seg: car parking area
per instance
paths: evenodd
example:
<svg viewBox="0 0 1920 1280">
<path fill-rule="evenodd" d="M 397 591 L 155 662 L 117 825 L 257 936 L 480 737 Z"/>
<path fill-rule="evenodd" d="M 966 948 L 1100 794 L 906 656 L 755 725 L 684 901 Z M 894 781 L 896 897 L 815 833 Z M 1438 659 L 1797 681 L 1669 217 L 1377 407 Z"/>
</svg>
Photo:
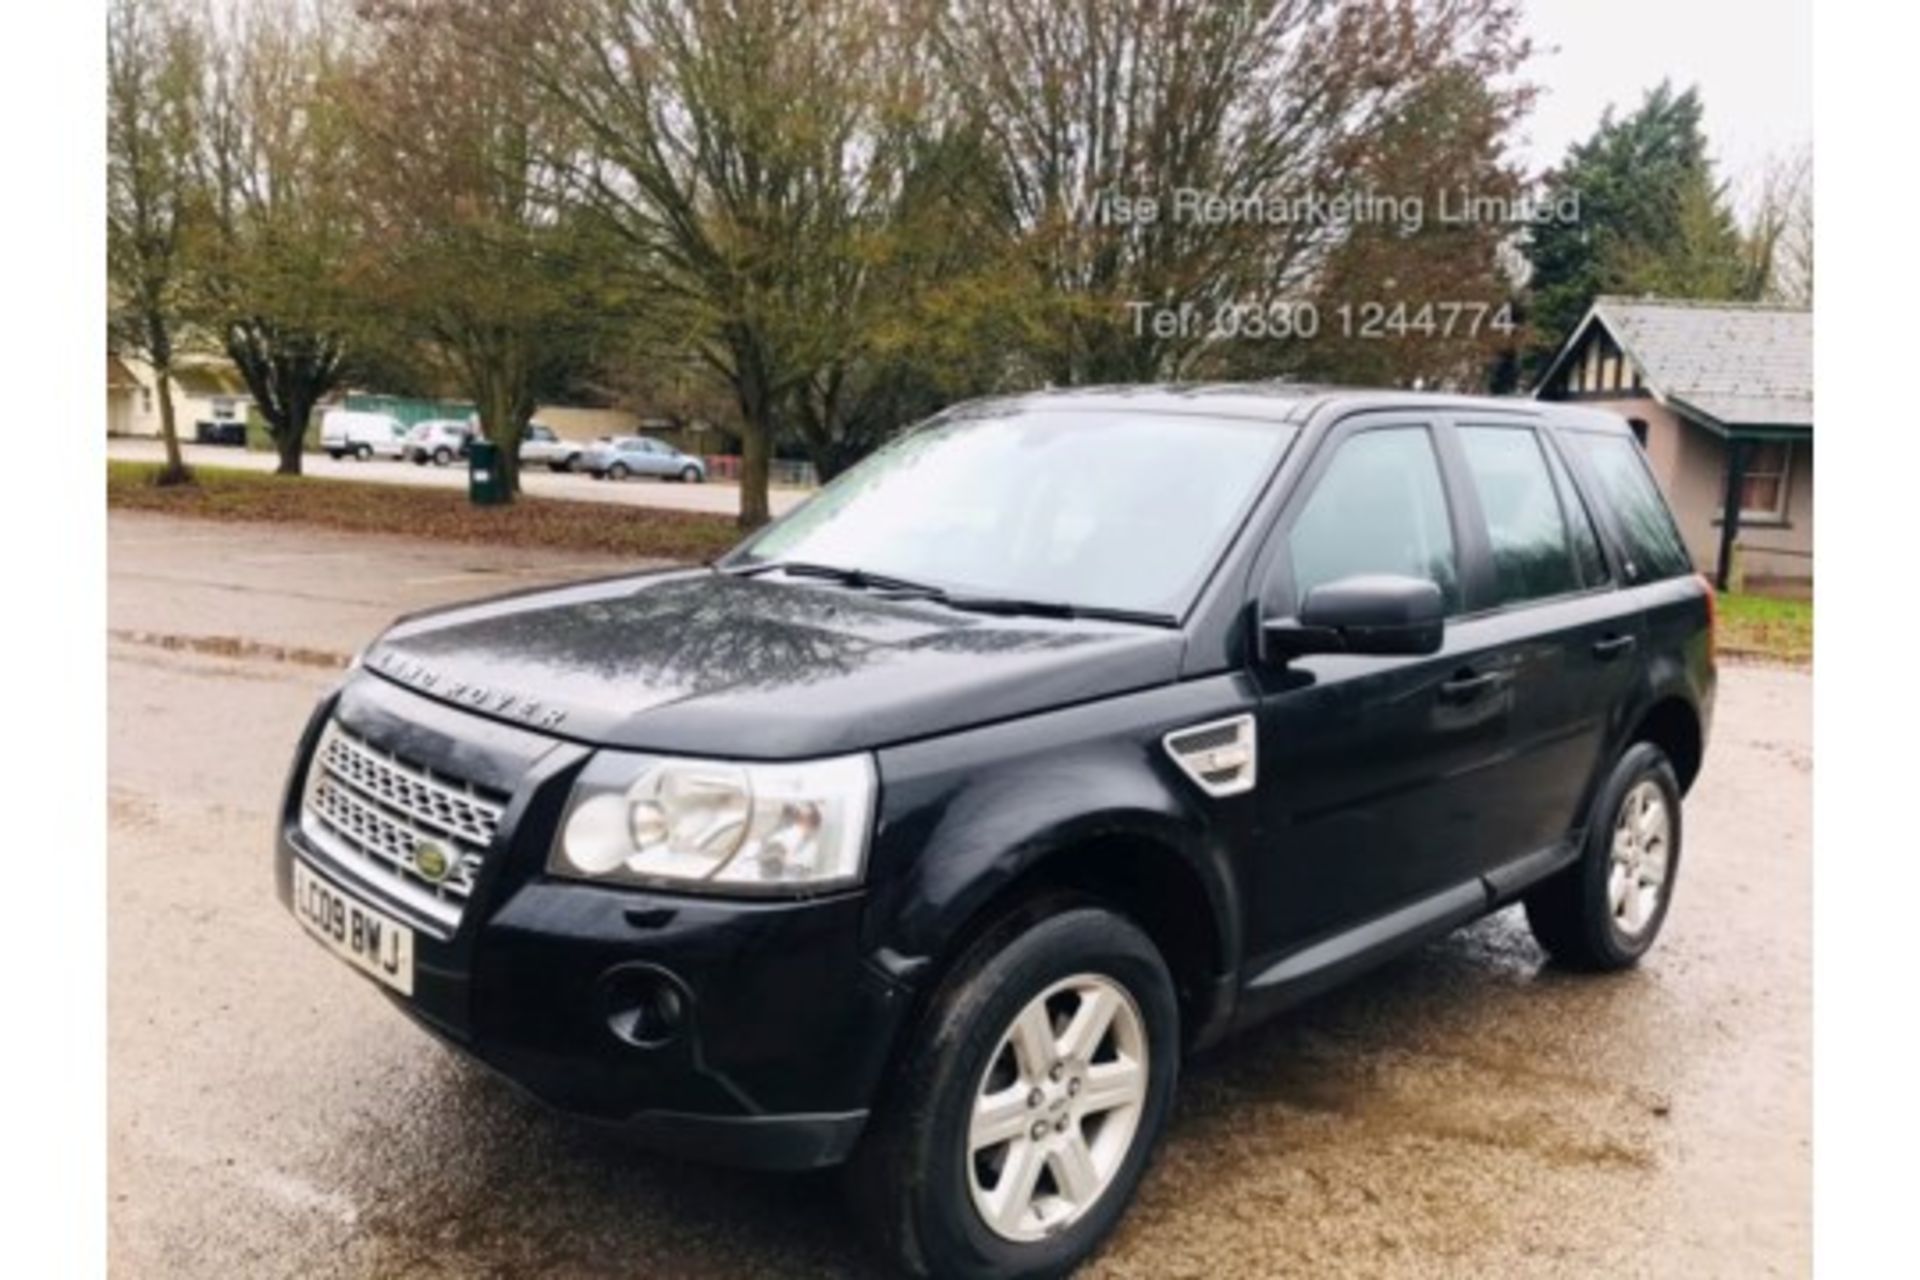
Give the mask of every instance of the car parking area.
<svg viewBox="0 0 1920 1280">
<path fill-rule="evenodd" d="M 341 662 L 398 612 L 618 569 L 611 559 L 113 513 L 109 517 L 109 1098 L 110 1266 L 133 1276 L 869 1276 L 828 1176 L 759 1175 L 674 1163 L 555 1115 L 441 1047 L 300 931 L 274 898 L 269 856 L 273 816 L 298 730 Z M 1810 1265 L 1811 677 L 1795 669 L 1726 667 L 1706 767 L 1686 807 L 1685 863 L 1665 937 L 1639 970 L 1596 979 L 1549 966 L 1514 910 L 1442 940 L 1189 1064 L 1167 1140 L 1131 1214 L 1084 1274 L 1102 1277 L 1756 1276 L 1805 1274 Z M 529 474 L 528 492 L 633 502 L 736 501 L 731 488 Z M 314 473 L 422 484 L 465 484 L 461 470 L 309 459 Z M 260 456 L 211 448 L 188 451 L 202 465 L 234 465 Z"/>
<path fill-rule="evenodd" d="M 736 515 L 739 509 L 739 485 L 719 480 L 697 484 L 638 477 L 621 482 L 601 481 L 580 473 L 557 473 L 541 466 L 523 467 L 522 490 L 531 496 L 569 500 L 604 502 L 665 509 Z M 382 458 L 363 461 L 350 457 L 336 460 L 323 454 L 308 454 L 303 461 L 305 473 L 314 477 L 357 480 L 404 485 L 465 489 L 468 475 L 463 461 L 443 467 Z M 229 447 L 183 445 L 188 465 L 271 472 L 277 462 L 271 453 Z M 157 462 L 164 456 L 160 442 L 153 440 L 122 438 L 109 441 L 108 455 L 110 459 Z M 774 488 L 769 495 L 773 515 L 783 514 L 810 494 L 806 490 Z"/>
</svg>

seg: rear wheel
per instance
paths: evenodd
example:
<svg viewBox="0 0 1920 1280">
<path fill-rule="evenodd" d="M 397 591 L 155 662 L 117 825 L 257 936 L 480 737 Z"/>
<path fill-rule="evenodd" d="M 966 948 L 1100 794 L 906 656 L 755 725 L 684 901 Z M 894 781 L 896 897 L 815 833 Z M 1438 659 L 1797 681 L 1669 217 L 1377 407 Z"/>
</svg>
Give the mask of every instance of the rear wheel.
<svg viewBox="0 0 1920 1280">
<path fill-rule="evenodd" d="M 569 473 L 573 471 L 578 460 L 578 455 L 570 454 L 561 457 L 550 463 L 550 469 L 559 473 Z"/>
<path fill-rule="evenodd" d="M 452 452 L 445 445 L 435 449 L 432 454 L 432 461 L 437 466 L 445 466 L 451 463 L 453 456 Z"/>
<path fill-rule="evenodd" d="M 615 462 L 607 470 L 607 477 L 617 481 L 622 481 L 628 478 L 630 472 L 626 464 Z"/>
<path fill-rule="evenodd" d="M 343 450 L 337 449 L 328 449 L 327 453 L 330 458 L 336 461 L 343 460 L 345 455 Z"/>
<path fill-rule="evenodd" d="M 355 448 L 354 453 L 355 458 L 361 462 L 365 462 L 369 461 L 374 457 L 373 450 L 369 445 L 362 443 Z"/>
<path fill-rule="evenodd" d="M 1172 979 L 1156 947 L 1134 924 L 1099 907 L 1075 907 L 1009 921 L 973 947 L 938 991 L 892 1094 L 883 1104 L 847 1172 L 858 1220 L 892 1262 L 914 1275 L 966 1278 L 1064 1275 L 1090 1255 L 1124 1214 L 1163 1126 L 1178 1073 L 1179 1015 Z"/>
<path fill-rule="evenodd" d="M 1645 742 L 1632 745 L 1622 756 L 1596 799 L 1580 860 L 1528 894 L 1525 903 L 1529 924 L 1537 940 L 1560 962 L 1583 970 L 1613 970 L 1633 965 L 1654 944 L 1670 908 L 1680 860 L 1681 828 L 1680 788 L 1670 762 L 1662 749 Z"/>
</svg>

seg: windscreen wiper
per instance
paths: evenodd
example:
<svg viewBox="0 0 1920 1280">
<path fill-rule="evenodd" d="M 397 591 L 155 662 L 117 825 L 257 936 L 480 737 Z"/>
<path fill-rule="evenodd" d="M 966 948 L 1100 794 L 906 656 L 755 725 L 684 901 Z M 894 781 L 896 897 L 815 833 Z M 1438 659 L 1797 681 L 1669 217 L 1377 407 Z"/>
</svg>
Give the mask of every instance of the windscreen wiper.
<svg viewBox="0 0 1920 1280">
<path fill-rule="evenodd" d="M 1166 613 L 1082 605 L 1061 601 L 952 592 L 939 586 L 855 568 L 800 561 L 772 561 L 731 571 L 737 576 L 752 576 L 776 570 L 791 576 L 820 578 L 855 587 L 923 599 L 961 611 L 1001 615 L 1100 620 L 1166 627 L 1178 625 L 1178 618 Z"/>
<path fill-rule="evenodd" d="M 1077 620 L 1081 619 L 1115 621 L 1164 627 L 1177 625 L 1178 619 L 1171 615 L 1157 612 L 1074 604 L 1061 601 L 945 593 L 937 599 L 941 604 L 960 610 L 1010 616 L 1032 616 Z"/>
<path fill-rule="evenodd" d="M 765 572 L 778 571 L 792 577 L 814 578 L 838 582 L 855 588 L 908 593 L 932 599 L 944 599 L 946 594 L 943 588 L 906 579 L 856 568 L 801 561 L 780 561 L 776 560 L 748 566 L 730 571 L 735 576 L 757 576 Z"/>
</svg>

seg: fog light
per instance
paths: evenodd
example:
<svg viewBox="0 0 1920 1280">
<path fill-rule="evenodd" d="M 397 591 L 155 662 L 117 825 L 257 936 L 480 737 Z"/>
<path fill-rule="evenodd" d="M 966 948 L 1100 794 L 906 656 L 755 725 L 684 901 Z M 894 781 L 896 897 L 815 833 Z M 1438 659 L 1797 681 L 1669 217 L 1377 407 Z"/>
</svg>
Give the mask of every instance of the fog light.
<svg viewBox="0 0 1920 1280">
<path fill-rule="evenodd" d="M 626 965 L 608 971 L 600 980 L 601 1008 L 609 1031 L 622 1042 L 641 1048 L 656 1048 L 671 1043 L 684 1032 L 689 1012 L 689 998 L 679 981 L 666 971 L 647 965 Z"/>
</svg>

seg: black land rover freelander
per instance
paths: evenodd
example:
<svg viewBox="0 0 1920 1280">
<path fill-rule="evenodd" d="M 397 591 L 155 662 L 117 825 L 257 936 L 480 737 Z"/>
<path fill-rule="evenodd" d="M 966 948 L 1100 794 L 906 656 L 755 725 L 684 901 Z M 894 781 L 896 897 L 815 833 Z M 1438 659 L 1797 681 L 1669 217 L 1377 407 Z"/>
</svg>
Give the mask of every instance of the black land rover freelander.
<svg viewBox="0 0 1920 1280">
<path fill-rule="evenodd" d="M 1055 1276 L 1085 1257 L 1122 1214 L 1164 1123 L 1183 1055 L 1411 946 L 1515 901 L 1558 962 L 1592 970 L 1632 965 L 1660 932 L 1680 866 L 1681 798 L 1700 770 L 1714 687 L 1713 605 L 1624 422 L 1564 405 L 1400 394 L 1203 386 L 1052 393 L 964 405 L 907 433 L 712 566 L 616 577 L 411 616 L 385 633 L 311 719 L 286 791 L 277 855 L 278 892 L 307 929 L 423 1024 L 551 1103 L 698 1157 L 793 1170 L 845 1162 L 857 1220 L 905 1270 L 951 1276 Z"/>
</svg>

